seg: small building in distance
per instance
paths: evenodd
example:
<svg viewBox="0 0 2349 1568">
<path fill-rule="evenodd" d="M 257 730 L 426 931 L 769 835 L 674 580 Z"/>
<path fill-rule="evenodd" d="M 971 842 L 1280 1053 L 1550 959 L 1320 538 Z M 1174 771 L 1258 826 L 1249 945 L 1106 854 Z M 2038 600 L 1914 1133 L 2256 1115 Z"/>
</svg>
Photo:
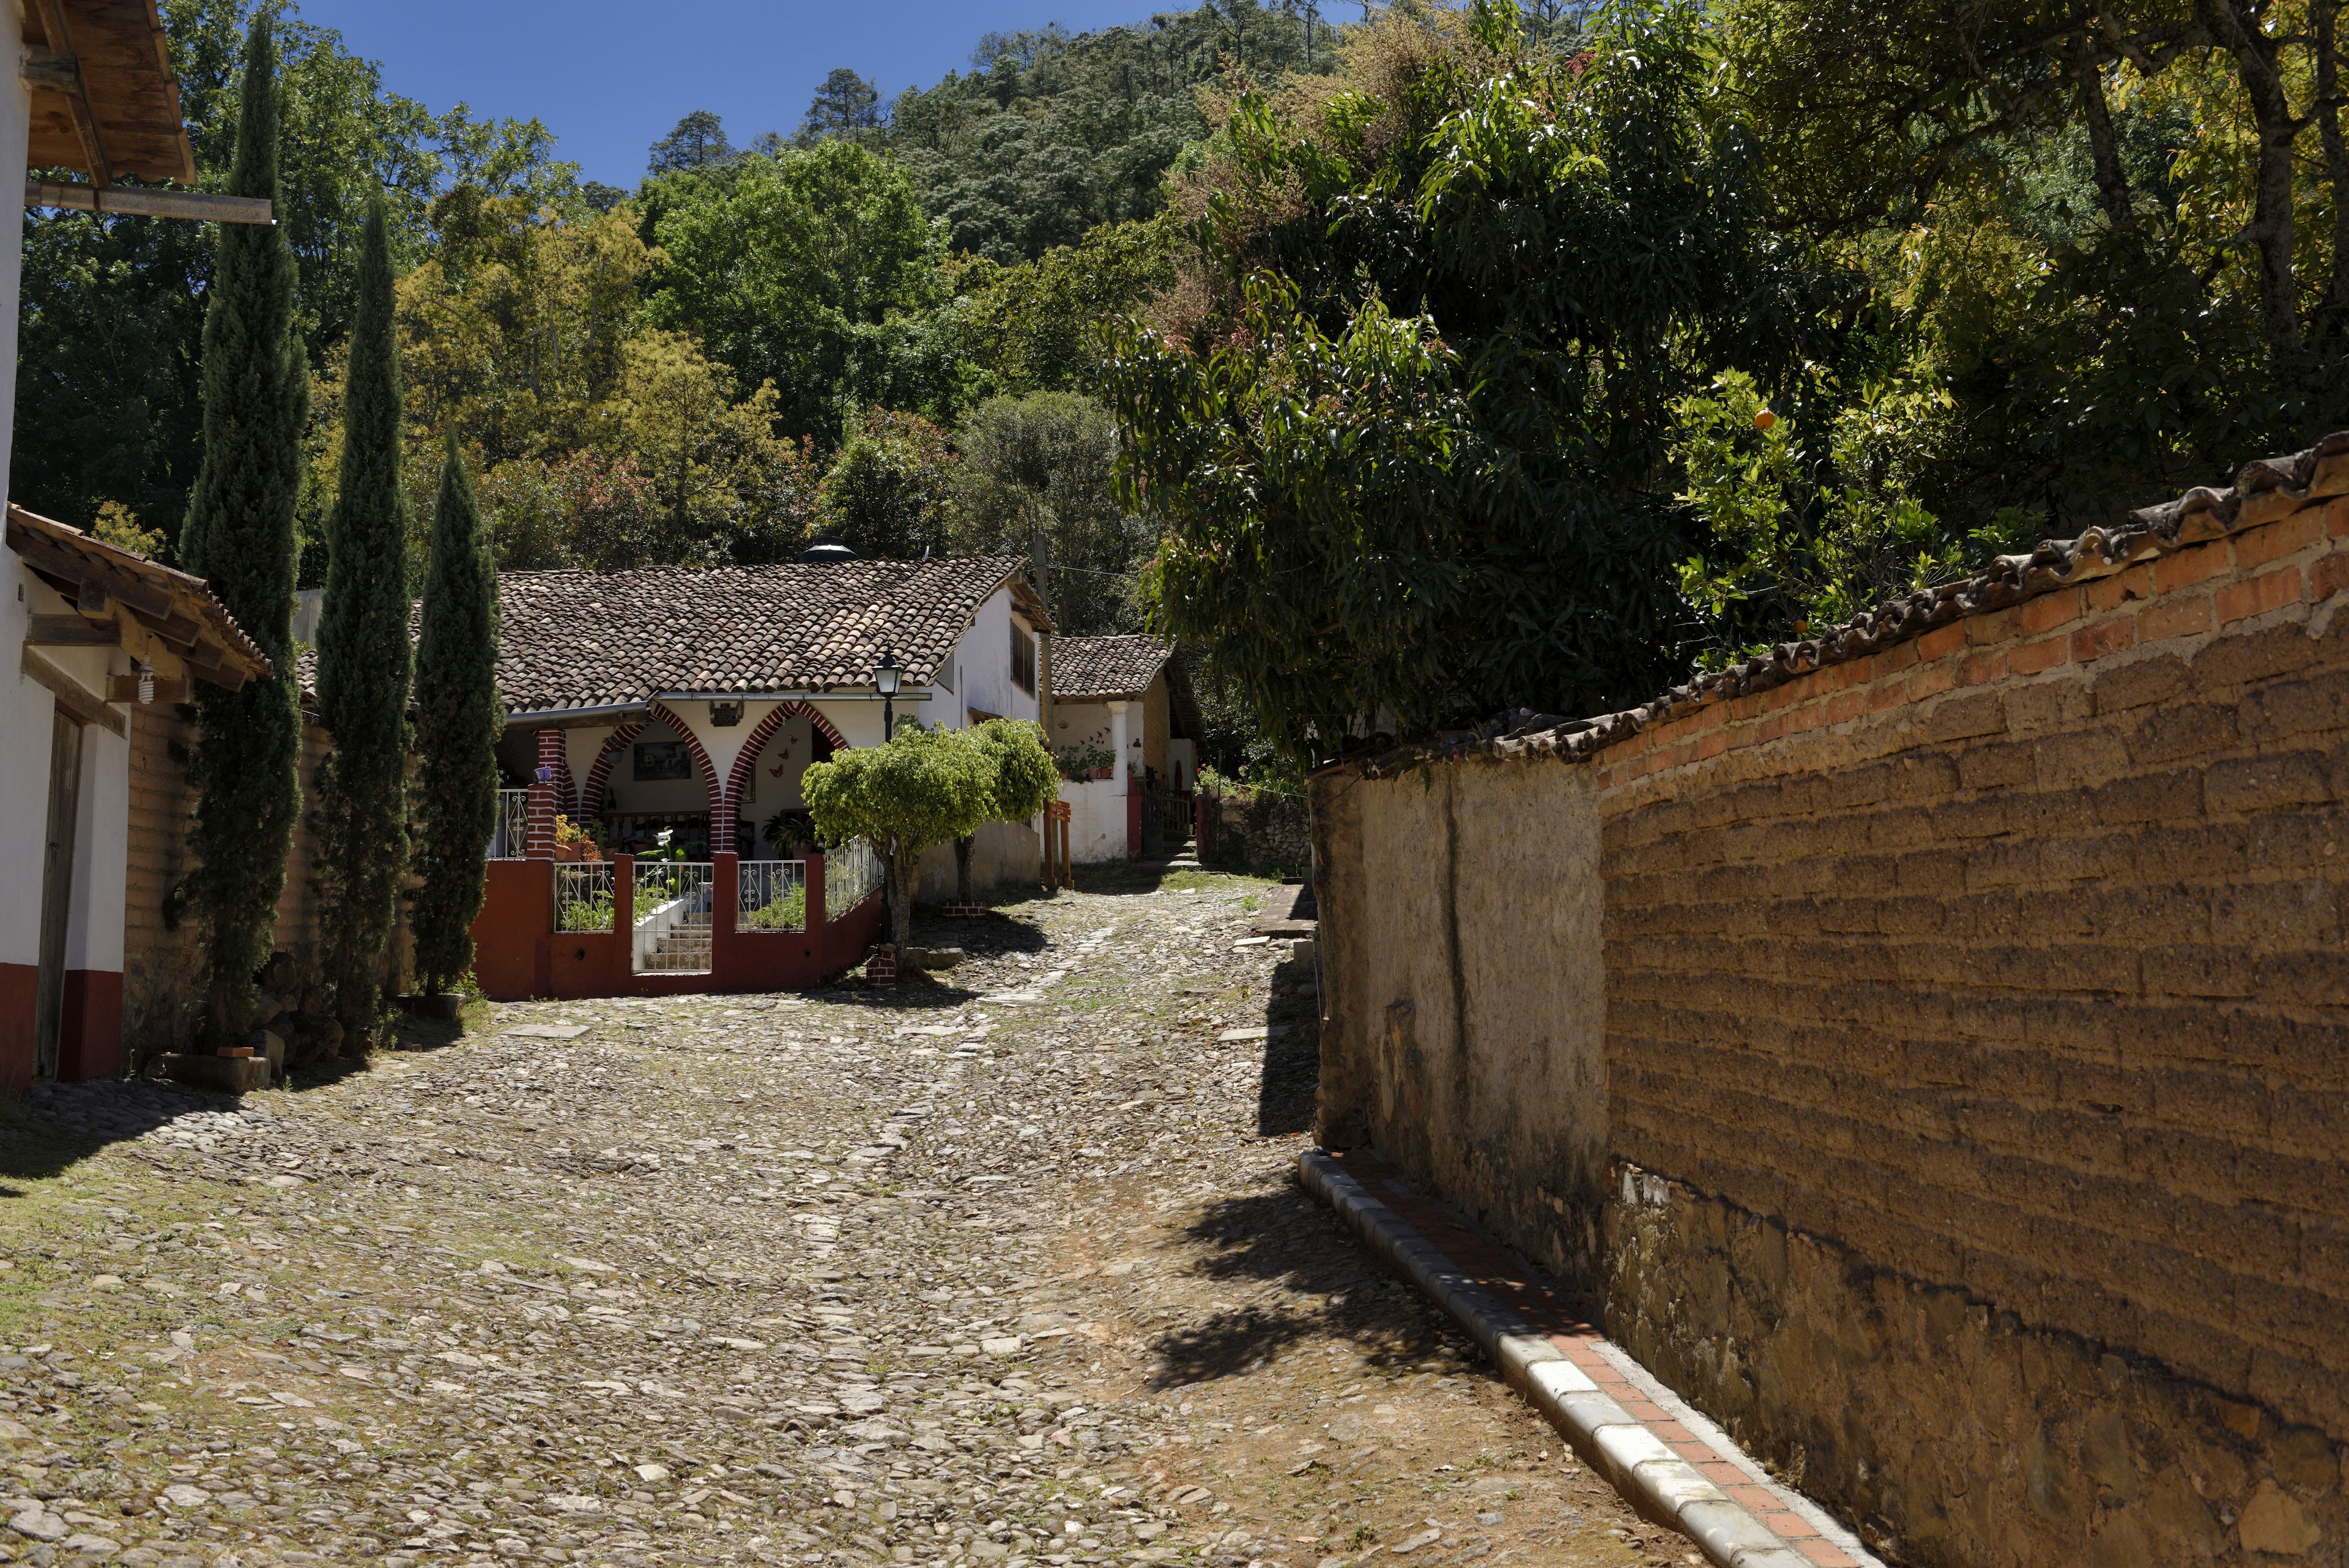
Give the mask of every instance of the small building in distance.
<svg viewBox="0 0 2349 1568">
<path fill-rule="evenodd" d="M 1189 837 L 1202 721 L 1180 649 L 1171 640 L 1145 635 L 1059 638 L 1051 647 L 1050 744 L 1068 774 L 1087 775 L 1063 783 L 1061 798 L 1071 804 L 1071 856 L 1079 864 L 1172 852 Z"/>
<path fill-rule="evenodd" d="M 767 990 L 811 984 L 862 959 L 880 923 L 878 865 L 864 845 L 815 848 L 801 785 L 806 768 L 847 748 L 882 743 L 885 720 L 960 730 L 997 717 L 1037 722 L 1043 702 L 1040 642 L 1051 625 L 1019 557 L 862 560 L 830 545 L 796 563 L 740 567 L 508 573 L 502 577 L 498 683 L 509 713 L 499 752 L 505 786 L 484 911 L 475 926 L 478 979 L 492 997 Z M 1037 880 L 1040 825 L 995 822 L 975 835 L 971 876 L 976 889 Z M 951 845 L 926 853 L 916 896 L 931 902 L 953 897 L 957 867 Z M 901 684 L 885 703 L 875 676 L 885 656 L 894 659 Z"/>
</svg>

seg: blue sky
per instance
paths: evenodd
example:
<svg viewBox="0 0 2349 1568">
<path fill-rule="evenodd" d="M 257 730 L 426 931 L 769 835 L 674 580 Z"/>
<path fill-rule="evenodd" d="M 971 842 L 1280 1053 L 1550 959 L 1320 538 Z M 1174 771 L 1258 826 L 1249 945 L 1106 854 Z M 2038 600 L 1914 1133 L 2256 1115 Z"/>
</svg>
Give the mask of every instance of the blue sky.
<svg viewBox="0 0 2349 1568">
<path fill-rule="evenodd" d="M 885 98 L 963 67 L 980 36 L 1060 21 L 1077 31 L 1141 20 L 1169 5 L 1141 0 L 639 0 L 628 5 L 600 0 L 300 0 L 303 19 L 340 31 L 352 51 L 382 63 L 386 86 L 440 112 L 464 99 L 478 117 L 540 118 L 557 137 L 563 155 L 581 162 L 585 178 L 631 188 L 643 172 L 647 147 L 691 109 L 719 112 L 737 144 L 765 130 L 792 130 L 817 85 L 834 66 L 848 65 L 879 85 Z"/>
</svg>

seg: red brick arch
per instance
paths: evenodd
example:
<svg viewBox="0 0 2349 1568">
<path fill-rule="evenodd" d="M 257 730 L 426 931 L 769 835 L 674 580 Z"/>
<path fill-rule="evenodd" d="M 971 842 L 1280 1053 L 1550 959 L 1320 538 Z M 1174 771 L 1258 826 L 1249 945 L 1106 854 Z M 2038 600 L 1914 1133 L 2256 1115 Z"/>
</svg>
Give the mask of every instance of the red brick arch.
<svg viewBox="0 0 2349 1568">
<path fill-rule="evenodd" d="M 724 797 L 729 820 L 739 814 L 739 805 L 750 774 L 763 748 L 787 718 L 797 715 L 808 717 L 814 728 L 828 738 L 836 751 L 849 749 L 848 743 L 832 722 L 811 704 L 796 701 L 780 703 L 763 717 L 746 741 L 730 771 Z"/>
<path fill-rule="evenodd" d="M 658 702 L 654 702 L 647 717 L 626 722 L 607 737 L 588 774 L 579 805 L 583 817 L 602 815 L 611 771 L 626 748 L 655 720 L 667 723 L 688 746 L 711 802 L 714 820 L 724 820 L 717 815 L 723 803 L 712 763 L 698 736 L 683 719 Z"/>
<path fill-rule="evenodd" d="M 604 805 L 610 772 L 627 746 L 645 727 L 646 720 L 635 719 L 624 723 L 605 740 L 588 773 L 579 804 L 582 817 L 600 817 Z"/>
<path fill-rule="evenodd" d="M 724 814 L 727 796 L 715 772 L 714 765 L 700 740 L 684 720 L 657 701 L 652 704 L 649 717 L 666 722 L 687 744 L 702 779 L 712 815 L 712 844 L 716 846 L 719 823 L 730 824 L 730 818 Z"/>
</svg>

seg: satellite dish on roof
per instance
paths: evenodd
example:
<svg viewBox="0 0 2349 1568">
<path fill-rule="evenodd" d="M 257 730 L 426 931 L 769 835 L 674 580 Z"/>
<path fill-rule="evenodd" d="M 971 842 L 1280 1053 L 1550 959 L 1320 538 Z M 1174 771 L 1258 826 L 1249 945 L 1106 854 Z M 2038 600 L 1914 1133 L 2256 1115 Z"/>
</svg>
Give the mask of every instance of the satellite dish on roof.
<svg viewBox="0 0 2349 1568">
<path fill-rule="evenodd" d="M 855 552 L 843 543 L 831 537 L 819 537 L 804 549 L 799 559 L 803 564 L 830 564 L 856 559 Z"/>
</svg>

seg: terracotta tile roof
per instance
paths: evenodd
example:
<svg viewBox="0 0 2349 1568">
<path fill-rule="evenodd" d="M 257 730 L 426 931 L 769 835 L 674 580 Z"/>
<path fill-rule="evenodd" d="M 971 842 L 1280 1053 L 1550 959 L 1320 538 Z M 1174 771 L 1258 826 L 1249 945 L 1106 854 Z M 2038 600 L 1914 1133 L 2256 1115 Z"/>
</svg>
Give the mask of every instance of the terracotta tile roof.
<svg viewBox="0 0 2349 1568">
<path fill-rule="evenodd" d="M 2125 564 L 2248 530 L 2349 492 L 2349 431 L 2332 433 L 2305 452 L 2250 462 L 2226 490 L 2197 486 L 2175 500 L 2135 511 L 2114 528 L 2091 528 L 2074 539 L 2044 541 L 2029 554 L 2001 556 L 1973 576 L 1917 591 L 1805 639 L 1779 644 L 1764 656 L 1699 676 L 1634 709 L 1579 721 L 1519 711 L 1440 741 L 1330 764 L 1374 773 L 1416 764 L 1431 756 L 1481 751 L 1504 755 L 1547 754 L 1576 763 L 1705 703 L 1769 691 L 1826 666 L 1860 659 L 1957 620 L 1991 613 L 2106 573 Z"/>
<path fill-rule="evenodd" d="M 1140 697 L 1175 652 L 1173 642 L 1150 636 L 1106 636 L 1056 639 L 1052 644 L 1050 682 L 1055 700 L 1076 701 Z"/>
<path fill-rule="evenodd" d="M 32 566 L 75 590 L 104 590 L 171 645 L 202 678 L 233 689 L 247 679 L 269 674 L 270 662 L 201 578 L 99 540 L 78 529 L 10 504 L 6 510 L 5 543 Z"/>
<path fill-rule="evenodd" d="M 521 714 L 642 704 L 663 691 L 812 691 L 870 687 L 872 664 L 887 647 L 905 663 L 907 686 L 927 685 L 985 599 L 1007 585 L 1030 623 L 1049 627 L 1018 556 L 918 561 L 870 560 L 724 568 L 657 567 L 614 573 L 561 571 L 505 573 L 501 579 L 502 642 L 497 678 L 509 710 Z M 315 684 L 315 654 L 305 649 L 300 661 L 305 691 Z"/>
</svg>

